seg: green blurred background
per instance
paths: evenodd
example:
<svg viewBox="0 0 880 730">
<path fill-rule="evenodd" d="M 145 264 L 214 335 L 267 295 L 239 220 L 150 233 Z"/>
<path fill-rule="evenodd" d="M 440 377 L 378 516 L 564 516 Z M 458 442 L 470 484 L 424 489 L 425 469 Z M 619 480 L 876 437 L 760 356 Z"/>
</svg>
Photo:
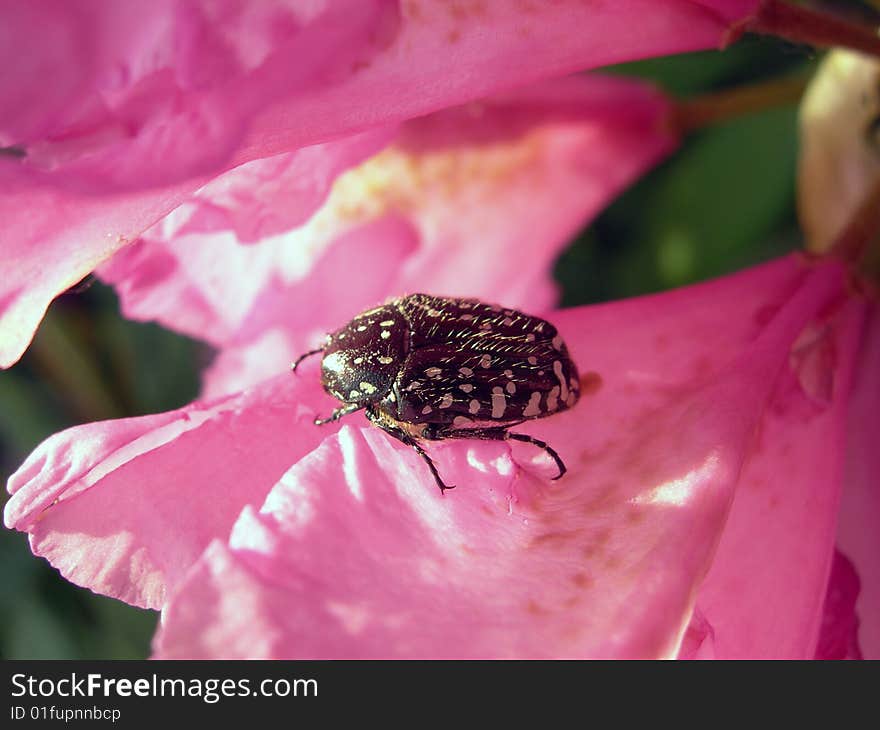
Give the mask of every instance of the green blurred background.
<svg viewBox="0 0 880 730">
<path fill-rule="evenodd" d="M 565 305 L 595 302 L 670 288 L 733 271 L 798 247 L 799 239 L 793 204 L 796 157 L 796 107 L 789 105 L 729 121 L 691 135 L 672 159 L 650 173 L 612 204 L 564 253 L 556 269 Z M 212 357 L 208 348 L 156 326 L 122 320 L 113 291 L 97 282 L 62 295 L 52 306 L 28 352 L 18 365 L 0 375 L 0 468 L 4 482 L 40 441 L 62 428 L 93 420 L 150 413 L 181 407 L 197 396 L 199 372 Z M 0 656 L 7 658 L 145 658 L 158 616 L 94 594 L 66 582 L 44 560 L 32 557 L 25 535 L 0 530 L 0 560 L 3 588 L 0 600 Z M 818 59 L 814 52 L 773 39 L 746 38 L 725 52 L 699 53 L 629 64 L 612 70 L 653 80 L 676 97 L 688 97 L 791 73 L 807 73 Z"/>
</svg>

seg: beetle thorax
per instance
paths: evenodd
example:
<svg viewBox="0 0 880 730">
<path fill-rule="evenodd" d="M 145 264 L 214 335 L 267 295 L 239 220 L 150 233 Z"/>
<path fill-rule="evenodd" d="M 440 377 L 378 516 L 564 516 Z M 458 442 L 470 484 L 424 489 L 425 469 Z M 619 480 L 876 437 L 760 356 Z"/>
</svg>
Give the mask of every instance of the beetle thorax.
<svg viewBox="0 0 880 730">
<path fill-rule="evenodd" d="M 386 305 L 359 315 L 344 327 L 328 336 L 322 363 L 322 384 L 328 393 L 342 402 L 364 404 L 375 403 L 387 396 L 406 358 L 409 341 L 409 327 L 407 321 L 394 306 Z"/>
</svg>

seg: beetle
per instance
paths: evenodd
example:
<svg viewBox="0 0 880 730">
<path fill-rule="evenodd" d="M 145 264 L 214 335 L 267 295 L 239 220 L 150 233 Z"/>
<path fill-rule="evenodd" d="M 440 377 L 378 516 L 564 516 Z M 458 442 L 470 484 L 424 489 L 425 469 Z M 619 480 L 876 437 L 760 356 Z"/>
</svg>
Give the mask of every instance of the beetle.
<svg viewBox="0 0 880 730">
<path fill-rule="evenodd" d="M 557 452 L 544 441 L 508 429 L 529 420 L 544 417 L 572 408 L 578 400 L 580 391 L 578 370 L 556 328 L 543 319 L 474 299 L 450 298 L 412 293 L 356 315 L 348 324 L 328 335 L 323 347 L 302 354 L 292 365 L 293 372 L 309 356 L 322 353 L 321 382 L 326 392 L 344 404 L 327 417 L 314 419 L 319 426 L 363 409 L 369 421 L 412 448 L 425 460 L 442 494 L 455 486 L 446 484 L 420 442 L 453 439 L 513 440 L 530 443 L 544 450 L 556 462 L 558 480 L 567 470 Z"/>
</svg>

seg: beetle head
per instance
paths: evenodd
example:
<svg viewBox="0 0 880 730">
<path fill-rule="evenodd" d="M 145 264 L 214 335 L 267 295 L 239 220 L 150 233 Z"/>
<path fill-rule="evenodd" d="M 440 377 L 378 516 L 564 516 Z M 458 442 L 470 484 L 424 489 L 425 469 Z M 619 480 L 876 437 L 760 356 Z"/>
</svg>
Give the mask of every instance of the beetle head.
<svg viewBox="0 0 880 730">
<path fill-rule="evenodd" d="M 365 405 L 382 400 L 389 392 L 405 360 L 408 346 L 408 323 L 394 306 L 386 305 L 360 314 L 344 327 L 329 335 L 323 351 L 322 370 L 322 384 L 328 393 L 343 402 Z"/>
</svg>

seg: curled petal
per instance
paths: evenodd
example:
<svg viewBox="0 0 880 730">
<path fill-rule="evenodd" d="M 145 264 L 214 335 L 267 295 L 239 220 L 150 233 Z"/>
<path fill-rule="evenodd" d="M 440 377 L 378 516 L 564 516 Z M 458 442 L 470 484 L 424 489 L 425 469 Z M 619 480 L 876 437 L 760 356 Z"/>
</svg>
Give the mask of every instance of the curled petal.
<svg viewBox="0 0 880 730">
<path fill-rule="evenodd" d="M 29 532 L 33 552 L 46 557 L 70 581 L 139 606 L 157 608 L 164 604 L 168 585 L 177 581 L 213 538 L 226 535 L 245 503 L 259 504 L 289 464 L 316 446 L 321 435 L 313 428 L 302 428 L 315 417 L 317 389 L 288 375 L 243 394 L 158 415 L 88 424 L 57 433 L 40 445 L 9 481 L 11 497 L 4 511 L 5 526 Z"/>
</svg>

